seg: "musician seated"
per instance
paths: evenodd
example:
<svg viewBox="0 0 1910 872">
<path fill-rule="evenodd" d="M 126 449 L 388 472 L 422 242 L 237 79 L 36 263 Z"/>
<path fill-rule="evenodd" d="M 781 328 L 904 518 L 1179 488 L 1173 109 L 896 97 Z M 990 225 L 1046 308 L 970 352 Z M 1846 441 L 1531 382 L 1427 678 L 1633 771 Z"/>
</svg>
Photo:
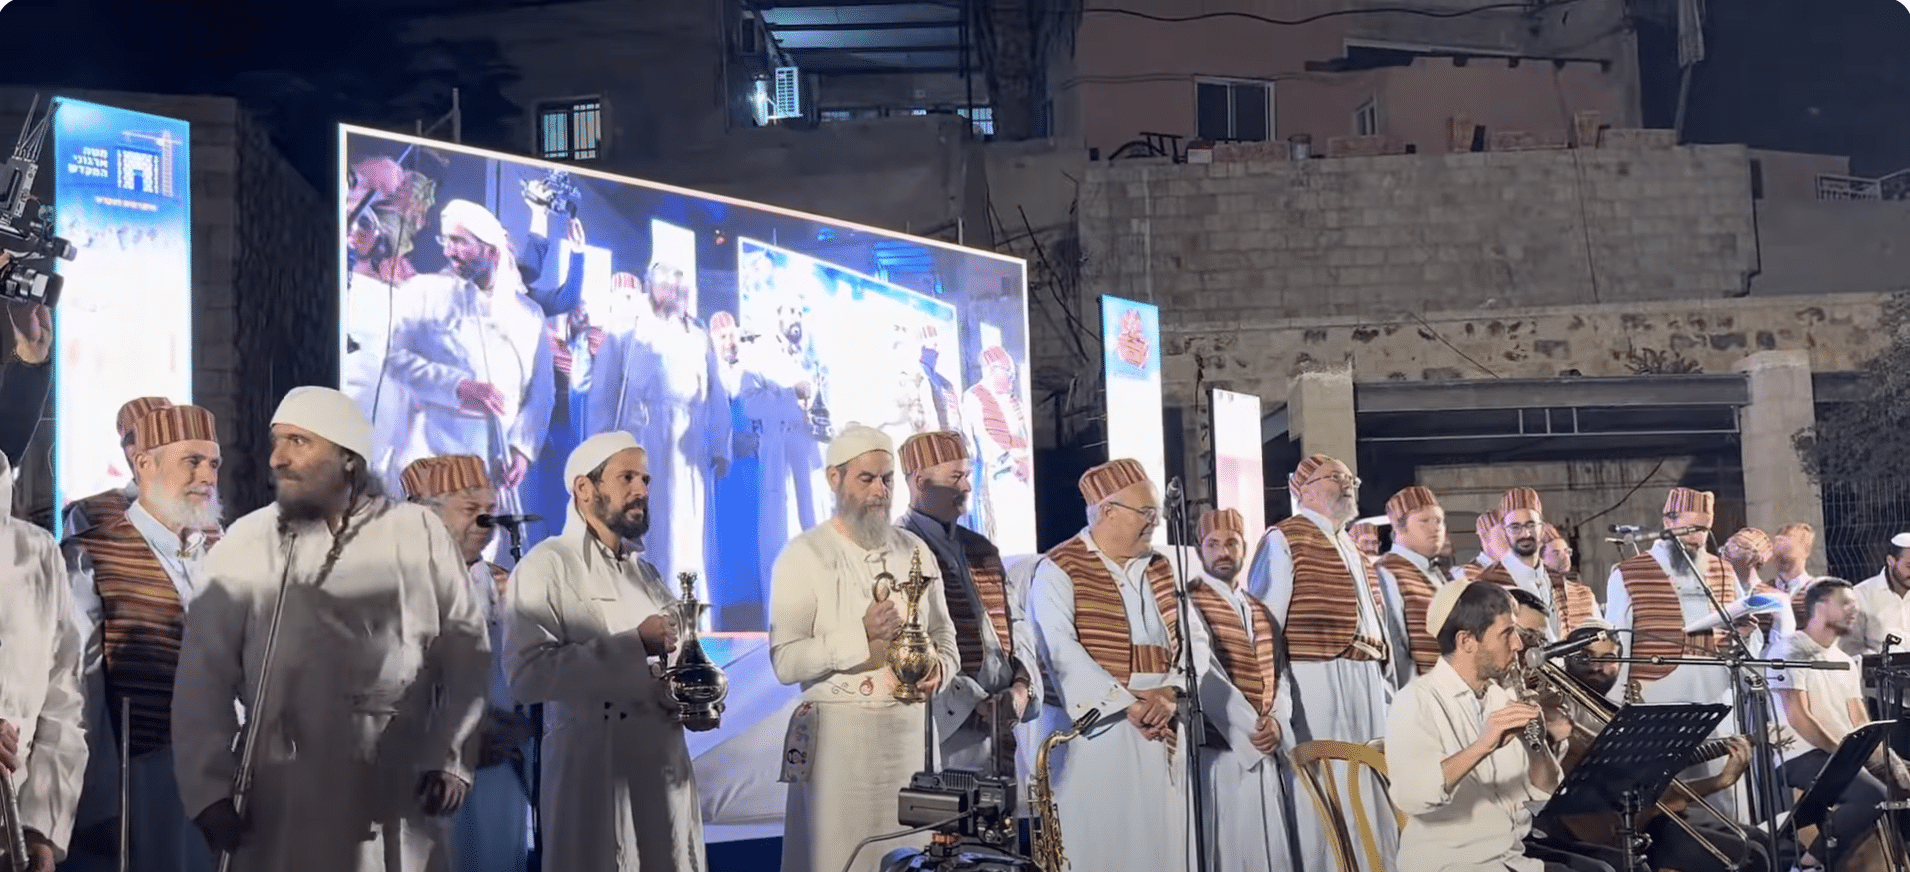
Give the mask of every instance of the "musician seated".
<svg viewBox="0 0 1910 872">
<path fill-rule="evenodd" d="M 1426 630 L 1436 638 L 1441 657 L 1431 670 L 1400 690 L 1391 712 L 1385 746 L 1392 801 L 1410 817 L 1399 841 L 1400 869 L 1436 869 L 1446 872 L 1560 872 L 1611 868 L 1595 861 L 1568 862 L 1531 856 L 1524 841 L 1532 826 L 1532 803 L 1545 801 L 1561 782 L 1555 747 L 1570 734 L 1571 724 L 1562 717 L 1547 719 L 1537 737 L 1527 736 L 1529 726 L 1543 717 L 1540 707 L 1517 700 L 1498 682 L 1513 669 L 1524 646 L 1514 623 L 1513 602 L 1505 589 L 1493 584 L 1452 583 L 1440 588 L 1428 608 Z"/>
<path fill-rule="evenodd" d="M 1659 798 L 1658 806 L 1676 817 L 1668 817 L 1657 808 L 1646 810 L 1638 825 L 1650 840 L 1644 857 L 1649 868 L 1697 872 L 1726 872 L 1734 867 L 1743 872 L 1765 872 L 1772 869 L 1760 830 L 1721 820 L 1709 811 L 1692 809 L 1690 796 L 1709 797 L 1734 786 L 1748 769 L 1753 749 L 1745 737 L 1738 736 L 1706 744 L 1701 752 L 1707 760 L 1723 754 L 1726 763 L 1719 774 L 1685 783 L 1690 793 L 1672 787 Z M 1562 759 L 1567 774 L 1586 756 L 1596 736 L 1609 720 L 1606 698 L 1618 680 L 1618 664 L 1595 659 L 1617 656 L 1621 651 L 1603 626 L 1591 625 L 1574 630 L 1566 639 L 1568 643 L 1598 638 L 1579 653 L 1563 658 L 1564 672 L 1587 691 L 1585 703 L 1567 706 L 1576 728 Z M 1616 842 L 1616 814 L 1565 819 L 1544 815 L 1537 825 L 1547 835 L 1543 843 L 1602 859 L 1616 866 L 1623 864 Z"/>
<path fill-rule="evenodd" d="M 1862 620 L 1853 586 L 1843 579 L 1827 578 L 1815 582 L 1804 596 L 1805 623 L 1799 630 L 1771 644 L 1768 659 L 1844 663 L 1849 669 L 1803 669 L 1771 670 L 1768 678 L 1787 737 L 1796 739 L 1783 755 L 1782 778 L 1799 792 L 1809 787 L 1846 736 L 1867 721 L 1860 671 L 1839 644 Z M 1880 775 L 1900 785 L 1910 784 L 1910 772 L 1896 754 L 1881 746 L 1870 762 L 1870 772 L 1861 772 L 1846 786 L 1831 816 L 1830 826 L 1841 843 L 1852 846 L 1869 834 L 1882 813 L 1877 807 L 1888 795 Z M 1824 857 L 1822 831 L 1809 848 L 1812 855 Z"/>
</svg>

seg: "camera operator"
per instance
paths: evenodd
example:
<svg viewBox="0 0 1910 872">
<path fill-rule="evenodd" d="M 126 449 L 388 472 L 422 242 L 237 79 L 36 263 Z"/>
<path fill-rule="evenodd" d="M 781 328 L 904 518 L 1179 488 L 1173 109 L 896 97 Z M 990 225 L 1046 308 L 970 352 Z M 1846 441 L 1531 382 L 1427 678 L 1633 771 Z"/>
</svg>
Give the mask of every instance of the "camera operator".
<svg viewBox="0 0 1910 872">
<path fill-rule="evenodd" d="M 17 464 L 28 445 L 42 416 L 52 385 L 52 314 L 48 307 L 35 303 L 6 300 L 4 304 L 11 331 L 12 340 L 5 355 L 0 357 L 0 452 Z"/>
</svg>

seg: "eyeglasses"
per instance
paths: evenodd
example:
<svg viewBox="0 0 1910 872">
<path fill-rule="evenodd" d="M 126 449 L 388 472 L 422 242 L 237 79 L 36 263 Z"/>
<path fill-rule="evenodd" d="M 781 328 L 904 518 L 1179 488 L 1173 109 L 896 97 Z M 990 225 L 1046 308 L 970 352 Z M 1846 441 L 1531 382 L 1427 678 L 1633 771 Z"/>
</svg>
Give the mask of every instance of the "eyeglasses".
<svg viewBox="0 0 1910 872">
<path fill-rule="evenodd" d="M 1151 524 L 1157 521 L 1159 516 L 1159 511 L 1157 507 L 1138 508 L 1115 501 L 1109 500 L 1108 504 L 1122 508 L 1137 514 L 1147 523 Z"/>
<path fill-rule="evenodd" d="M 1306 486 L 1322 481 L 1329 481 L 1335 484 L 1344 486 L 1349 485 L 1356 488 L 1361 486 L 1362 480 L 1358 477 L 1343 473 L 1330 473 L 1304 482 L 1302 486 Z"/>
<path fill-rule="evenodd" d="M 1540 526 L 1540 522 L 1534 521 L 1520 523 L 1508 522 L 1504 525 L 1505 530 L 1509 532 L 1530 532 L 1538 530 Z"/>
</svg>

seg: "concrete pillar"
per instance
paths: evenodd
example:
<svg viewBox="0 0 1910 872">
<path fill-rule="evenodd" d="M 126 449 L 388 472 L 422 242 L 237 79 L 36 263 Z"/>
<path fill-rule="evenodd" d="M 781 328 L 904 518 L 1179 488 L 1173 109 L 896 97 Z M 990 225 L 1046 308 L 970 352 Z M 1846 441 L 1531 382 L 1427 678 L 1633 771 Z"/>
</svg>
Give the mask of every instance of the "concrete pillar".
<svg viewBox="0 0 1910 872">
<path fill-rule="evenodd" d="M 1290 381 L 1288 403 L 1290 424 L 1289 438 L 1299 441 L 1304 455 L 1325 454 L 1340 460 L 1357 475 L 1357 445 L 1355 404 L 1351 368 L 1340 369 L 1303 373 Z M 1268 470 L 1269 480 L 1283 479 L 1291 470 Z"/>
<path fill-rule="evenodd" d="M 1815 424 L 1815 416 L 1811 366 L 1807 352 L 1799 350 L 1757 352 L 1740 360 L 1733 367 L 1747 377 L 1750 401 L 1740 414 L 1742 464 L 1748 524 L 1772 534 L 1788 523 L 1807 522 L 1817 530 L 1818 547 L 1807 564 L 1809 572 L 1821 574 L 1827 570 L 1821 545 L 1826 541 L 1820 490 L 1806 473 L 1792 441 L 1796 433 Z M 1720 536 L 1728 536 L 1731 531 L 1719 531 Z"/>
</svg>

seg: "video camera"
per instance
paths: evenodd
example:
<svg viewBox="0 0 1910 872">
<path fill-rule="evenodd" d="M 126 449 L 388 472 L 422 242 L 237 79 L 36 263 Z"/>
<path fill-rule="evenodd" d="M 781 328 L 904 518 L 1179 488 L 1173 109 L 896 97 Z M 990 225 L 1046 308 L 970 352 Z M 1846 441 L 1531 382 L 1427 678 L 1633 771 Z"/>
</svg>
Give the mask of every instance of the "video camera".
<svg viewBox="0 0 1910 872">
<path fill-rule="evenodd" d="M 918 771 L 898 796 L 898 822 L 908 827 L 934 826 L 935 834 L 926 848 L 898 848 L 885 855 L 879 867 L 884 872 L 1036 872 L 1033 860 L 1020 855 L 1016 813 L 1016 785 L 1012 780 L 965 770 Z"/>
<path fill-rule="evenodd" d="M 58 104 L 50 102 L 48 112 L 35 123 L 38 101 L 37 94 L 23 123 L 21 135 L 11 157 L 0 171 L 0 300 L 35 303 L 51 308 L 57 305 L 64 279 L 52 271 L 52 259 L 72 260 L 77 252 L 71 242 L 52 234 L 53 211 L 32 198 L 31 189 L 38 170 L 40 152 Z"/>
</svg>

